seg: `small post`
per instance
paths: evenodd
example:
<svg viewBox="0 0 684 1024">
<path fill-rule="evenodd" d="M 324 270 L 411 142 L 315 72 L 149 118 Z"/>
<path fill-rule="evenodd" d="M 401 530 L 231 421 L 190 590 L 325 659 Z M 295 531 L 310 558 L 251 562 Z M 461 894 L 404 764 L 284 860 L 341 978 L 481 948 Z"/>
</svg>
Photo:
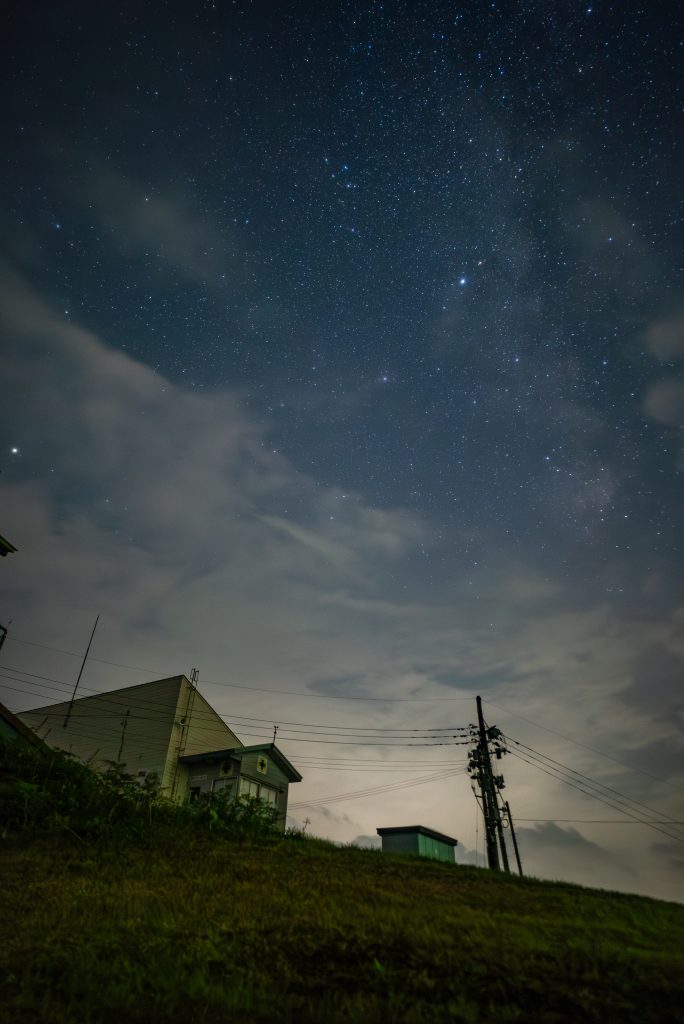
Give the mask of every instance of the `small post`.
<svg viewBox="0 0 684 1024">
<path fill-rule="evenodd" d="M 519 874 L 522 878 L 523 873 L 515 831 L 510 807 L 508 801 L 506 801 L 505 806 L 509 822 L 511 834 Z"/>
<path fill-rule="evenodd" d="M 121 723 L 122 727 L 120 744 L 117 756 L 117 763 L 121 763 L 121 761 L 124 745 L 125 736 L 128 723 L 128 719 L 130 714 L 130 710 L 127 710 L 123 719 Z"/>
<path fill-rule="evenodd" d="M 96 619 L 84 656 L 76 682 L 69 705 L 62 727 L 66 728 L 70 718 L 77 691 L 93 639 L 99 620 L 99 613 Z"/>
</svg>

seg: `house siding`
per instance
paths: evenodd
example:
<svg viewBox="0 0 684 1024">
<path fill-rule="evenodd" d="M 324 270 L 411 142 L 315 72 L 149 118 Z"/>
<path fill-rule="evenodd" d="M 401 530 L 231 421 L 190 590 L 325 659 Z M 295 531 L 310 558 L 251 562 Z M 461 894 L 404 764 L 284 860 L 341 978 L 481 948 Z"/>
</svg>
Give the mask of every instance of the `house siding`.
<svg viewBox="0 0 684 1024">
<path fill-rule="evenodd" d="M 284 826 L 286 817 L 288 799 L 289 781 L 288 777 L 269 755 L 268 749 L 261 751 L 250 751 L 242 756 L 241 765 L 241 777 L 248 778 L 260 784 L 264 784 L 278 791 L 276 803 L 280 825 Z M 266 772 L 259 771 L 258 764 L 264 757 L 266 761 Z"/>
<path fill-rule="evenodd" d="M 108 761 L 121 760 L 130 774 L 157 772 L 164 790 L 168 793 L 170 781 L 170 755 L 178 728 L 174 725 L 182 676 L 160 680 L 140 686 L 126 688 L 77 699 L 73 704 L 67 727 L 63 723 L 69 707 L 69 701 L 21 713 L 18 717 L 41 736 L 49 746 L 69 751 L 80 759 L 100 768 Z"/>
<path fill-rule="evenodd" d="M 190 784 L 190 775 L 189 766 L 178 761 L 180 757 L 226 748 L 239 747 L 243 745 L 236 735 L 189 681 L 184 676 L 182 685 L 178 694 L 176 709 L 176 719 L 179 723 L 172 740 L 169 762 L 167 787 L 172 798 L 178 802 L 183 802 L 187 797 Z"/>
<path fill-rule="evenodd" d="M 63 725 L 69 706 L 69 701 L 23 712 L 17 716 L 24 724 L 37 731 L 49 746 L 66 750 L 97 768 L 105 767 L 107 762 L 120 760 L 130 775 L 158 773 L 163 794 L 180 803 L 187 795 L 187 766 L 178 763 L 178 756 L 226 747 L 241 747 L 241 741 L 183 675 L 76 699 L 73 705 L 67 727 Z"/>
<path fill-rule="evenodd" d="M 290 776 L 283 771 L 267 745 L 253 750 L 246 748 L 232 730 L 184 675 L 77 699 L 72 705 L 66 728 L 64 724 L 70 702 L 63 702 L 23 712 L 16 718 L 33 730 L 51 747 L 66 750 L 96 768 L 105 767 L 107 762 L 121 761 L 127 772 L 135 777 L 154 772 L 158 775 L 163 793 L 178 804 L 186 801 L 190 788 L 211 794 L 215 779 L 230 778 L 233 795 L 238 795 L 240 777 L 271 788 L 277 792 L 276 804 L 281 824 L 285 822 Z M 236 753 L 218 760 L 210 755 L 229 750 Z M 208 760 L 189 763 L 184 759 L 208 754 Z"/>
</svg>

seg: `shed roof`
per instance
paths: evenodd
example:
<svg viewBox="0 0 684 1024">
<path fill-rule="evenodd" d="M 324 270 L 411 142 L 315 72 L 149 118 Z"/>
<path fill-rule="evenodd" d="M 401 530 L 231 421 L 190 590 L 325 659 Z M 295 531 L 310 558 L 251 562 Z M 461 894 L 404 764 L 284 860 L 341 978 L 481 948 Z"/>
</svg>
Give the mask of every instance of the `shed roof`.
<svg viewBox="0 0 684 1024">
<path fill-rule="evenodd" d="M 428 837 L 439 841 L 453 847 L 457 846 L 459 841 L 455 839 L 437 831 L 421 825 L 377 828 L 376 831 L 379 836 L 398 834 L 409 834 L 420 833 Z"/>
<path fill-rule="evenodd" d="M 241 761 L 244 754 L 266 752 L 285 774 L 290 782 L 298 782 L 302 780 L 302 776 L 285 756 L 273 743 L 226 749 L 184 756 L 178 759 L 184 763 L 213 762 L 231 758 Z"/>
</svg>

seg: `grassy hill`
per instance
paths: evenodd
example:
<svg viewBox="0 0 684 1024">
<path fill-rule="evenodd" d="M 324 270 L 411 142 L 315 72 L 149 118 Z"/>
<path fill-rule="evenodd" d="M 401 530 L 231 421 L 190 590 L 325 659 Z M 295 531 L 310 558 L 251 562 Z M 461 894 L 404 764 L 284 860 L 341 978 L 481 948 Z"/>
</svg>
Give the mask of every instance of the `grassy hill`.
<svg viewBox="0 0 684 1024">
<path fill-rule="evenodd" d="M 5 978 L 0 1019 L 18 1023 L 156 1022 L 170 1024 L 198 1022 L 506 1022 L 684 1022 L 684 907 L 638 897 L 498 875 L 485 871 L 336 846 L 305 837 L 276 835 L 268 829 L 234 828 L 231 834 L 181 826 L 172 816 L 138 833 L 102 830 L 102 806 L 94 832 L 59 818 L 32 830 L 16 827 L 17 802 L 10 792 L 4 816 L 14 822 L 0 845 L 3 887 L 0 975 Z M 62 780 L 60 792 L 75 806 L 80 802 Z M 16 784 L 5 764 L 5 787 Z"/>
<path fill-rule="evenodd" d="M 168 841 L 117 849 L 40 841 L 2 851 L 5 898 L 0 970 L 8 979 L 1 1012 L 4 1020 L 17 1022 L 156 1021 L 464 1021 L 684 1021 L 684 908 L 647 899 L 493 875 L 485 871 L 388 856 L 372 851 L 340 849 L 313 840 L 240 841 L 204 838 L 172 844 Z"/>
</svg>

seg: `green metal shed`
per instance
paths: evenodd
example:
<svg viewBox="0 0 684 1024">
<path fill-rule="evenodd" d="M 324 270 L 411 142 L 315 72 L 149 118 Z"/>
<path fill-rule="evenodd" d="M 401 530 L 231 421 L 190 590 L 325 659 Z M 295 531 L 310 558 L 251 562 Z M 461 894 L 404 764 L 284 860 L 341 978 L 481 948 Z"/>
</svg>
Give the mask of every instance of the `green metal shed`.
<svg viewBox="0 0 684 1024">
<path fill-rule="evenodd" d="M 381 836 L 383 852 L 408 854 L 455 863 L 455 856 L 454 849 L 458 843 L 456 839 L 421 825 L 377 828 L 377 834 Z"/>
</svg>

